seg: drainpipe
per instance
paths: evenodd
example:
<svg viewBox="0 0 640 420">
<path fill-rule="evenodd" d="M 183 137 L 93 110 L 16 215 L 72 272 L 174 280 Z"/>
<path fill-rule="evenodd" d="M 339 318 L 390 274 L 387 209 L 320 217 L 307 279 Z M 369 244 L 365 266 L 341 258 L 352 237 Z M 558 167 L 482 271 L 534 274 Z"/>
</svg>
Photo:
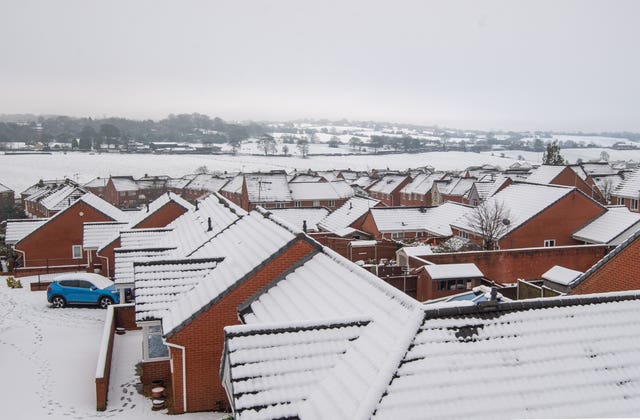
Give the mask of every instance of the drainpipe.
<svg viewBox="0 0 640 420">
<path fill-rule="evenodd" d="M 176 344 L 170 343 L 163 339 L 164 343 L 167 347 L 179 349 L 182 355 L 182 374 L 183 396 L 183 410 L 186 414 L 187 410 L 187 405 L 186 372 L 186 351 L 185 347 Z"/>
<path fill-rule="evenodd" d="M 106 276 L 104 277 L 111 277 L 109 274 L 109 261 L 108 257 L 103 256 L 99 255 L 96 251 L 96 257 L 101 258 L 99 259 L 104 259 L 106 262 Z M 124 301 L 120 302 L 123 303 L 124 303 Z"/>
</svg>

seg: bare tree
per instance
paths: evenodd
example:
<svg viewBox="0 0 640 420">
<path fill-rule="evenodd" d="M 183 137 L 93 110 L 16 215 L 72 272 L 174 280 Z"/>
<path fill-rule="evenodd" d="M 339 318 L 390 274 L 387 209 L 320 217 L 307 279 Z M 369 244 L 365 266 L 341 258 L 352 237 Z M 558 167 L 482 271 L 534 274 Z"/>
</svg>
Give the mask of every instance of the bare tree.
<svg viewBox="0 0 640 420">
<path fill-rule="evenodd" d="M 477 207 L 468 215 L 467 220 L 471 229 L 483 237 L 483 242 L 482 247 L 486 250 L 490 250 L 497 249 L 498 245 L 498 241 L 501 236 L 508 231 L 510 223 L 510 214 L 504 203 L 493 200 L 484 202 Z"/>
<path fill-rule="evenodd" d="M 258 147 L 264 152 L 265 156 L 269 154 L 274 154 L 276 151 L 276 141 L 272 135 L 265 134 L 258 139 Z"/>
<path fill-rule="evenodd" d="M 299 139 L 297 143 L 297 147 L 299 151 L 303 158 L 307 158 L 308 157 L 309 149 L 309 141 L 306 139 Z"/>
<path fill-rule="evenodd" d="M 613 179 L 611 177 L 607 177 L 603 180 L 597 184 L 597 188 L 600 192 L 604 201 L 607 205 L 611 204 L 611 196 L 616 186 Z"/>
</svg>

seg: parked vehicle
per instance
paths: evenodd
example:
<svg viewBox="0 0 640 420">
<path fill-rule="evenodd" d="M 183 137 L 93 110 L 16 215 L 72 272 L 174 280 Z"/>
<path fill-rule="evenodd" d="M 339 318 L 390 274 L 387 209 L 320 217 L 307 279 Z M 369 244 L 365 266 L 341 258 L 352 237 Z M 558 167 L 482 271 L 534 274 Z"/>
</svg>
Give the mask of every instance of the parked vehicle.
<svg viewBox="0 0 640 420">
<path fill-rule="evenodd" d="M 114 283 L 106 277 L 92 273 L 67 273 L 55 277 L 53 282 L 47 289 L 47 300 L 56 308 L 62 308 L 69 304 L 96 304 L 103 308 L 115 303 L 119 303 L 119 295 Z"/>
</svg>

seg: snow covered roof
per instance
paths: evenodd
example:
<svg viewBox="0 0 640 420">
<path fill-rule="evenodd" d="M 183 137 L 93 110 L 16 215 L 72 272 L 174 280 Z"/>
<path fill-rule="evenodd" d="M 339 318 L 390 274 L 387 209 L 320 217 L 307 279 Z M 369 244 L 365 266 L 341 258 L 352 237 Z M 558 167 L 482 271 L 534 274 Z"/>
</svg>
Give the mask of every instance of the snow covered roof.
<svg viewBox="0 0 640 420">
<path fill-rule="evenodd" d="M 253 417 L 265 419 L 286 418 L 289 413 L 295 413 L 310 393 L 311 389 L 330 373 L 340 361 L 341 357 L 351 347 L 351 342 L 359 338 L 362 328 L 367 325 L 367 321 L 356 320 L 350 321 L 340 320 L 335 322 L 314 322 L 288 323 L 282 326 L 274 325 L 265 326 L 257 325 L 236 327 L 236 326 L 225 327 L 227 359 L 223 362 L 235 366 L 231 383 L 235 399 L 234 404 L 235 411 L 240 418 L 249 418 Z M 262 372 L 263 376 L 258 380 L 254 380 L 255 372 Z M 311 347 L 312 351 L 305 351 L 305 357 L 301 359 L 299 353 Z M 286 399 L 286 405 L 277 404 Z"/>
<path fill-rule="evenodd" d="M 175 248 L 161 247 L 138 249 L 128 249 L 116 248 L 114 251 L 114 279 L 116 284 L 134 284 L 134 263 L 155 261 L 169 258 L 175 250 Z"/>
<path fill-rule="evenodd" d="M 13 190 L 3 184 L 0 183 L 0 193 L 10 192 L 13 191 Z"/>
<path fill-rule="evenodd" d="M 176 248 L 175 254 L 175 258 L 185 257 L 191 253 L 203 244 L 240 218 L 248 213 L 216 192 L 198 203 L 198 210 L 186 212 L 166 227 L 173 230 L 167 233 L 162 240 L 158 242 L 159 246 Z M 211 229 L 209 229 L 209 220 L 211 220 Z"/>
<path fill-rule="evenodd" d="M 344 181 L 337 181 L 333 182 L 298 182 L 289 184 L 289 188 L 291 193 L 291 198 L 295 201 L 330 200 L 336 200 L 349 198 L 354 196 L 354 192 L 352 187 Z"/>
<path fill-rule="evenodd" d="M 297 174 L 289 181 L 291 185 L 291 183 L 306 182 L 304 183 L 313 182 L 323 182 L 327 181 L 323 177 L 315 175 L 307 174 Z"/>
<path fill-rule="evenodd" d="M 124 191 L 137 191 L 140 189 L 138 184 L 132 177 L 128 176 L 112 176 L 110 178 L 114 186 L 115 190 L 119 192 Z"/>
<path fill-rule="evenodd" d="M 184 188 L 191 190 L 214 192 L 220 191 L 230 180 L 229 178 L 221 178 L 217 176 L 210 174 L 197 174 Z"/>
<path fill-rule="evenodd" d="M 402 252 L 406 255 L 412 257 L 429 255 L 433 254 L 431 246 L 427 245 L 420 245 L 418 246 L 405 246 L 396 251 L 397 253 Z"/>
<path fill-rule="evenodd" d="M 335 210 L 319 223 L 318 227 L 325 231 L 335 232 L 348 227 L 358 219 L 368 212 L 370 208 L 374 207 L 380 203 L 379 200 L 358 196 L 354 196 L 345 202 L 342 206 Z"/>
<path fill-rule="evenodd" d="M 125 229 L 129 226 L 129 222 L 113 221 L 108 222 L 87 222 L 83 224 L 83 248 L 86 249 L 96 250 L 112 240 L 113 236 L 119 234 L 120 230 Z"/>
<path fill-rule="evenodd" d="M 567 167 L 562 165 L 542 165 L 532 170 L 531 174 L 527 178 L 527 182 L 539 184 L 549 184 Z"/>
<path fill-rule="evenodd" d="M 40 218 L 36 219 L 9 219 L 6 224 L 5 243 L 8 244 L 14 244 L 18 242 L 46 223 L 50 219 L 46 218 Z"/>
<path fill-rule="evenodd" d="M 139 249 L 152 248 L 163 240 L 172 229 L 168 228 L 149 228 L 145 229 L 141 229 L 123 230 L 119 232 L 120 240 L 120 248 L 127 249 Z"/>
<path fill-rule="evenodd" d="M 486 205 L 490 207 L 498 205 L 503 205 L 508 214 L 509 224 L 505 231 L 501 236 L 502 237 L 506 235 L 520 226 L 530 219 L 538 214 L 576 189 L 572 187 L 522 183 L 515 183 L 508 186 L 485 201 Z M 470 208 L 467 213 L 460 216 L 456 221 L 452 223 L 452 226 L 471 232 L 475 231 L 470 222 L 470 218 L 476 209 Z"/>
<path fill-rule="evenodd" d="M 52 211 L 58 211 L 68 207 L 79 198 L 86 193 L 86 190 L 80 187 L 68 184 L 67 185 L 63 185 L 54 190 L 49 190 L 48 194 L 40 199 L 39 203 L 45 208 Z"/>
<path fill-rule="evenodd" d="M 583 273 L 579 271 L 570 269 L 557 265 L 556 265 L 541 275 L 541 278 L 547 280 L 551 281 L 558 284 L 567 286 L 573 281 L 577 278 Z"/>
<path fill-rule="evenodd" d="M 329 210 L 323 207 L 317 207 L 315 208 L 298 208 L 276 209 L 270 209 L 271 213 L 294 226 L 298 229 L 303 230 L 303 224 L 306 220 L 307 232 L 318 231 L 318 223 L 326 217 L 330 212 Z"/>
<path fill-rule="evenodd" d="M 368 188 L 370 186 L 376 182 L 376 181 L 368 176 L 364 175 L 365 176 L 361 176 L 352 182 L 352 185 L 354 185 L 364 189 Z"/>
<path fill-rule="evenodd" d="M 502 176 L 498 176 L 491 180 L 486 180 L 475 182 L 473 186 L 476 190 L 480 199 L 483 201 L 492 196 L 507 182 L 511 179 L 508 177 Z"/>
<path fill-rule="evenodd" d="M 244 175 L 244 180 L 247 190 L 249 201 L 254 203 L 275 202 L 287 202 L 292 201 L 292 197 L 287 178 L 286 173 L 256 173 Z"/>
<path fill-rule="evenodd" d="M 230 180 L 222 187 L 220 191 L 223 191 L 228 193 L 239 194 L 242 192 L 242 187 L 244 179 L 244 175 L 241 174 L 234 177 Z"/>
<path fill-rule="evenodd" d="M 476 180 L 475 178 L 458 178 L 452 180 L 448 185 L 447 183 L 447 188 L 442 192 L 447 195 L 454 196 L 463 196 L 469 192 Z"/>
<path fill-rule="evenodd" d="M 627 207 L 622 206 L 618 207 L 609 207 L 606 212 L 576 232 L 572 235 L 575 239 L 591 243 L 610 244 L 616 239 L 618 244 L 620 241 L 620 236 L 629 231 L 632 233 L 640 228 L 640 214 L 629 211 Z"/>
<path fill-rule="evenodd" d="M 108 202 L 97 196 L 91 193 L 87 193 L 80 197 L 78 201 L 82 201 L 105 215 L 116 221 L 122 221 L 129 220 L 129 216 L 124 212 L 112 205 Z M 55 217 L 61 213 L 57 213 Z"/>
<path fill-rule="evenodd" d="M 224 259 L 208 277 L 204 279 L 192 290 L 182 295 L 163 315 L 163 330 L 166 335 L 170 335 L 188 321 L 195 313 L 217 301 L 221 294 L 238 282 L 262 262 L 270 258 L 273 254 L 286 247 L 298 237 L 301 232 L 285 222 L 258 208 L 229 226 L 187 257 L 192 258 L 200 258 L 223 257 Z"/>
<path fill-rule="evenodd" d="M 163 312 L 182 294 L 192 289 L 217 266 L 222 259 L 210 258 L 208 259 L 168 260 L 149 262 L 141 262 L 133 264 L 136 302 L 135 307 L 136 321 L 141 321 L 160 318 Z"/>
<path fill-rule="evenodd" d="M 439 206 L 433 207 L 388 207 L 374 208 L 370 210 L 377 228 L 381 233 L 392 232 L 413 232 L 424 231 L 429 232 L 435 235 L 444 237 L 453 235 L 450 225 L 460 217 L 468 212 L 470 207 L 460 204 L 451 202 L 447 202 Z"/>
<path fill-rule="evenodd" d="M 384 389 L 424 315 L 419 303 L 372 274 L 325 247 L 310 259 L 301 263 L 283 278 L 276 281 L 263 293 L 241 306 L 241 316 L 248 325 L 225 330 L 238 334 L 248 332 L 255 328 L 254 324 L 269 325 L 286 325 L 290 323 L 323 323 L 325 327 L 335 325 L 338 318 L 346 324 L 358 319 L 370 321 L 350 333 L 354 338 L 333 365 L 329 362 L 324 369 L 317 371 L 307 357 L 318 353 L 318 349 L 326 346 L 326 340 L 321 337 L 322 333 L 306 333 L 310 338 L 305 346 L 298 346 L 298 375 L 281 375 L 266 355 L 277 353 L 280 349 L 274 346 L 264 353 L 267 358 L 261 359 L 273 369 L 265 372 L 246 369 L 254 375 L 241 385 L 253 388 L 264 382 L 265 387 L 257 390 L 253 397 L 241 400 L 233 385 L 233 404 L 243 404 L 245 408 L 239 418 L 274 418 L 274 412 L 281 417 L 316 417 L 331 407 L 331 418 L 353 419 L 371 414 L 380 397 L 377 391 Z M 277 384 L 287 389 L 298 388 L 292 399 L 287 393 L 279 393 Z M 252 338 L 250 333 L 244 338 L 269 343 L 269 337 Z M 227 337 L 228 349 L 235 348 L 235 338 Z M 231 378 L 235 377 L 236 367 L 232 366 Z M 261 401 L 265 410 L 255 409 Z M 344 334 L 335 338 L 341 343 Z M 302 378 L 309 377 L 310 383 Z"/>
<path fill-rule="evenodd" d="M 411 182 L 410 182 L 402 188 L 401 193 L 408 194 L 412 194 L 412 193 L 424 195 L 430 191 L 432 187 L 435 180 L 439 178 L 442 174 L 426 174 L 422 173 L 415 176 Z"/>
<path fill-rule="evenodd" d="M 325 171 L 317 171 L 316 173 L 317 175 L 322 177 L 325 179 L 330 182 L 338 180 L 338 178 L 337 177 L 340 171 L 336 170 L 329 170 Z"/>
<path fill-rule="evenodd" d="M 434 280 L 469 278 L 475 278 L 484 276 L 475 264 L 471 263 L 460 263 L 458 264 L 442 264 L 426 265 L 422 267 L 429 275 Z"/>
<path fill-rule="evenodd" d="M 405 175 L 384 175 L 379 181 L 372 185 L 368 189 L 369 191 L 378 193 L 389 194 L 393 192 L 397 187 L 409 177 Z"/>
<path fill-rule="evenodd" d="M 617 196 L 634 199 L 640 199 L 640 168 L 636 168 L 632 173 L 626 175 L 624 181 L 621 182 L 612 194 Z"/>
<path fill-rule="evenodd" d="M 640 330 L 640 295 L 623 294 L 619 296 L 594 295 L 577 298 L 550 298 L 528 302 L 502 303 L 493 311 L 483 311 L 480 305 L 427 311 L 422 323 L 384 392 L 371 417 L 375 419 L 417 418 L 428 412 L 430 418 L 500 419 L 527 418 L 604 417 L 634 417 L 640 411 L 640 394 L 633 392 L 633 379 L 640 368 L 640 348 L 635 344 Z"/>
<path fill-rule="evenodd" d="M 106 186 L 108 182 L 108 178 L 105 178 L 97 177 L 83 185 L 84 187 L 95 188 L 99 188 L 104 187 Z"/>
<path fill-rule="evenodd" d="M 134 213 L 131 218 L 131 227 L 134 228 L 156 213 L 159 210 L 168 204 L 172 202 L 182 207 L 186 211 L 193 210 L 194 206 L 179 195 L 172 192 L 166 192 L 168 193 L 162 194 L 146 206 Z"/>
</svg>

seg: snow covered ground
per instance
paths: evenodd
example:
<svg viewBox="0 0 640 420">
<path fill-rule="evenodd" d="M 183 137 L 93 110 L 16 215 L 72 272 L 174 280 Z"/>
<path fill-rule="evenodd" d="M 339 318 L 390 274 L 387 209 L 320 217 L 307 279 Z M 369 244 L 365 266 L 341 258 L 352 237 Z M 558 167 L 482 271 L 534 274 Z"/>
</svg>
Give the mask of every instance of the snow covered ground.
<svg viewBox="0 0 640 420">
<path fill-rule="evenodd" d="M 132 175 L 139 178 L 145 174 L 154 175 L 167 175 L 177 177 L 194 172 L 199 167 L 205 165 L 211 170 L 231 172 L 282 169 L 289 171 L 313 169 L 318 170 L 343 169 L 366 170 L 376 168 L 405 169 L 429 165 L 440 170 L 461 170 L 473 165 L 491 164 L 506 167 L 514 163 L 516 159 L 468 152 L 438 152 L 411 154 L 333 156 L 311 156 L 305 159 L 293 156 L 207 155 L 152 155 L 130 154 L 93 154 L 74 152 L 47 155 L 0 155 L 0 182 L 18 193 L 42 179 L 60 179 L 67 177 L 85 183 L 98 176 L 105 177 L 112 175 Z"/>
<path fill-rule="evenodd" d="M 170 419 L 164 411 L 151 411 L 151 402 L 136 391 L 135 385 L 139 380 L 135 373 L 135 366 L 141 358 L 141 338 L 138 332 L 130 332 L 115 339 L 107 412 L 97 412 L 94 408 L 96 403 L 94 377 L 105 315 L 106 311 L 97 308 L 73 307 L 54 309 L 46 302 L 46 292 L 29 292 L 29 278 L 22 278 L 23 289 L 11 289 L 6 286 L 5 277 L 0 277 L 0 370 L 3 379 L 0 383 L 0 394 L 2 398 L 2 419 L 90 419 L 94 418 L 135 419 Z M 195 413 L 179 416 L 185 420 L 221 419 L 227 415 L 212 413 Z"/>
<path fill-rule="evenodd" d="M 617 150 L 606 148 L 577 148 L 573 149 L 561 149 L 560 153 L 568 162 L 572 164 L 581 159 L 585 162 L 593 160 L 599 160 L 602 152 L 606 152 L 609 156 L 609 161 L 628 161 L 632 160 L 636 162 L 640 162 L 640 150 Z M 505 157 L 516 159 L 521 156 L 527 161 L 538 164 L 542 162 L 543 152 L 532 152 L 517 150 L 501 150 L 503 151 L 485 152 L 482 153 L 491 156 L 492 152 L 496 156 L 501 156 L 503 153 Z"/>
</svg>

